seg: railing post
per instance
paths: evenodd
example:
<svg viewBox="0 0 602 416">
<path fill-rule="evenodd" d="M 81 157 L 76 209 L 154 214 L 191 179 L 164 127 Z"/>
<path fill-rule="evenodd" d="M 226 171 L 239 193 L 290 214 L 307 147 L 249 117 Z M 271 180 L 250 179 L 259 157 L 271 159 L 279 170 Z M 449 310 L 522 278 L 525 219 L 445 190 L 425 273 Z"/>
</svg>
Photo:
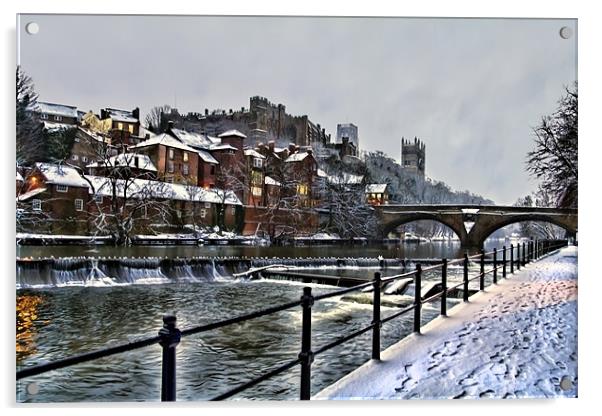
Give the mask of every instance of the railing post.
<svg viewBox="0 0 602 416">
<path fill-rule="evenodd" d="M 163 315 L 163 326 L 158 333 L 161 338 L 159 343 L 162 347 L 162 373 L 161 396 L 161 401 L 176 401 L 176 347 L 180 341 L 181 337 L 180 331 L 176 326 L 176 316 L 172 315 Z"/>
<path fill-rule="evenodd" d="M 416 264 L 416 268 L 414 282 L 415 289 L 414 300 L 414 332 L 420 334 L 421 318 L 421 304 L 422 306 L 421 297 L 421 285 L 422 269 L 420 264 Z"/>
<path fill-rule="evenodd" d="M 517 245 L 517 258 L 516 267 L 519 272 L 521 268 L 521 245 L 519 242 Z"/>
<path fill-rule="evenodd" d="M 497 250 L 495 247 L 493 250 L 493 283 L 496 284 L 497 284 Z"/>
<path fill-rule="evenodd" d="M 381 278 L 381 272 L 375 272 L 374 274 L 373 291 L 374 289 L 373 306 L 373 319 L 372 324 L 373 324 L 372 351 L 372 359 L 380 360 L 380 333 L 381 323 L 380 318 Z"/>
<path fill-rule="evenodd" d="M 447 314 L 447 269 L 448 267 L 446 258 L 442 258 L 442 285 L 441 308 L 441 312 L 440 312 L 442 316 L 446 316 Z"/>
<path fill-rule="evenodd" d="M 527 264 L 526 253 L 527 255 L 527 247 L 526 249 L 525 244 L 523 241 L 523 266 L 526 266 Z"/>
<path fill-rule="evenodd" d="M 514 272 L 514 247 L 512 243 L 510 246 L 510 273 L 513 274 Z"/>
<path fill-rule="evenodd" d="M 301 400 L 310 400 L 311 392 L 311 365 L 314 359 L 313 353 L 311 349 L 311 310 L 314 300 L 311 287 L 304 287 L 301 299 L 302 313 L 302 340 L 301 351 L 299 355 L 301 362 L 301 374 L 300 397 Z"/>
<path fill-rule="evenodd" d="M 463 271 L 463 301 L 466 302 L 468 301 L 468 282 L 469 284 L 468 277 L 468 254 L 466 253 L 464 254 Z"/>
<path fill-rule="evenodd" d="M 506 271 L 507 253 L 506 255 L 507 249 L 505 245 L 503 246 L 502 263 L 503 263 L 502 270 L 502 278 L 506 279 Z"/>
<path fill-rule="evenodd" d="M 480 255 L 480 269 L 479 286 L 479 290 L 482 291 L 485 289 L 485 254 L 484 250 L 481 250 Z"/>
</svg>

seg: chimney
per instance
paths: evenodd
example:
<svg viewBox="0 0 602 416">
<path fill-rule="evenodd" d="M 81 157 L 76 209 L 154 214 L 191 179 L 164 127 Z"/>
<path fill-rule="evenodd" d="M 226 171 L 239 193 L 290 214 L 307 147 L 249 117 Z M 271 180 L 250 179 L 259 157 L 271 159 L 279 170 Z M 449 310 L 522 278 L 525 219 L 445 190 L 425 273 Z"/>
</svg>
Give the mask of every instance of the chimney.
<svg viewBox="0 0 602 416">
<path fill-rule="evenodd" d="M 243 107 L 241 107 L 241 113 L 245 111 L 245 108 Z"/>
<path fill-rule="evenodd" d="M 139 121 L 140 119 L 140 111 L 138 107 L 136 107 L 132 112 L 133 117 L 137 120 Z"/>
<path fill-rule="evenodd" d="M 229 114 L 232 114 L 233 112 L 233 110 L 231 109 L 229 109 Z"/>
<path fill-rule="evenodd" d="M 273 154 L 275 147 L 275 142 L 272 140 L 268 142 L 268 147 L 271 153 L 272 152 Z"/>
<path fill-rule="evenodd" d="M 206 107 L 204 111 L 206 117 L 207 116 L 209 115 L 209 111 Z"/>
<path fill-rule="evenodd" d="M 294 143 L 290 143 L 288 147 L 288 149 L 291 154 L 295 152 L 296 148 L 296 145 Z"/>
<path fill-rule="evenodd" d="M 150 135 L 151 134 L 147 133 L 145 135 L 145 140 L 149 140 L 150 139 Z"/>
<path fill-rule="evenodd" d="M 306 150 L 306 151 L 309 155 L 313 155 L 313 150 L 311 147 Z"/>
<path fill-rule="evenodd" d="M 172 130 L 174 126 L 174 122 L 171 120 L 168 121 L 167 132 L 171 132 L 171 130 Z"/>
</svg>

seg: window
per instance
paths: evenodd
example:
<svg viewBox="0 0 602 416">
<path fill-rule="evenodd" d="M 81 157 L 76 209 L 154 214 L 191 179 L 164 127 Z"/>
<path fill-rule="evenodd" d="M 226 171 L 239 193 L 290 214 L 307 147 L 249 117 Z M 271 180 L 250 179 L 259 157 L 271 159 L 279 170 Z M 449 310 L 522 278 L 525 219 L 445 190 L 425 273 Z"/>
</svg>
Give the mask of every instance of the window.
<svg viewBox="0 0 602 416">
<path fill-rule="evenodd" d="M 210 202 L 205 202 L 204 207 L 207 209 L 209 209 L 211 206 Z"/>
<path fill-rule="evenodd" d="M 188 163 L 184 163 L 182 166 L 182 171 L 183 175 L 188 175 L 189 173 L 189 167 Z"/>
<path fill-rule="evenodd" d="M 32 207 L 33 211 L 41 211 L 41 200 L 37 199 L 33 199 L 35 200 L 32 200 Z"/>
<path fill-rule="evenodd" d="M 99 203 L 99 204 L 103 203 L 103 196 L 101 195 L 95 195 L 94 198 L 95 202 Z"/>
<path fill-rule="evenodd" d="M 183 160 L 184 162 L 188 162 L 188 154 L 187 152 L 183 152 Z"/>
<path fill-rule="evenodd" d="M 211 165 L 210 171 L 210 175 L 215 175 L 215 165 Z"/>
<path fill-rule="evenodd" d="M 262 168 L 263 162 L 262 164 L 262 159 L 258 158 L 254 158 L 253 161 L 253 166 L 256 168 Z"/>
<path fill-rule="evenodd" d="M 82 156 L 81 160 L 83 161 L 81 162 L 85 162 L 84 163 L 88 161 L 88 158 L 86 156 Z"/>
<path fill-rule="evenodd" d="M 169 159 L 174 159 L 174 150 L 170 148 L 168 152 Z"/>
<path fill-rule="evenodd" d="M 119 122 L 117 124 L 117 129 L 119 130 L 123 130 L 123 123 Z"/>
<path fill-rule="evenodd" d="M 83 211 L 83 200 L 81 199 L 75 199 L 75 210 L 78 211 Z"/>
<path fill-rule="evenodd" d="M 261 187 L 253 186 L 251 188 L 252 195 L 255 197 L 261 197 L 262 193 L 262 189 Z"/>
<path fill-rule="evenodd" d="M 68 192 L 68 186 L 64 185 L 56 185 L 56 191 L 59 192 L 64 193 Z"/>
<path fill-rule="evenodd" d="M 129 125 L 128 126 L 128 130 L 130 134 L 133 134 L 134 130 L 134 126 L 131 124 Z"/>
<path fill-rule="evenodd" d="M 74 154 L 73 156 L 72 154 L 72 160 L 74 161 L 78 161 L 79 158 L 78 155 Z"/>
<path fill-rule="evenodd" d="M 170 160 L 169 162 L 168 160 L 168 171 L 169 173 L 173 173 L 174 171 L 174 162 Z"/>
<path fill-rule="evenodd" d="M 304 184 L 298 184 L 297 187 L 297 194 L 300 195 L 307 195 L 308 193 L 308 186 Z"/>
<path fill-rule="evenodd" d="M 46 120 L 48 119 L 48 114 L 41 114 L 41 119 Z"/>
<path fill-rule="evenodd" d="M 146 219 L 148 218 L 148 207 L 145 205 L 144 205 L 142 210 L 143 218 Z"/>
<path fill-rule="evenodd" d="M 231 208 L 231 214 L 234 215 L 236 214 L 236 208 L 237 207 L 233 206 Z"/>
<path fill-rule="evenodd" d="M 54 118 L 55 121 L 62 121 L 62 116 L 55 115 Z"/>
<path fill-rule="evenodd" d="M 199 213 L 199 214 L 201 218 L 205 218 L 206 217 L 206 213 L 207 213 L 206 209 L 201 209 Z"/>
</svg>

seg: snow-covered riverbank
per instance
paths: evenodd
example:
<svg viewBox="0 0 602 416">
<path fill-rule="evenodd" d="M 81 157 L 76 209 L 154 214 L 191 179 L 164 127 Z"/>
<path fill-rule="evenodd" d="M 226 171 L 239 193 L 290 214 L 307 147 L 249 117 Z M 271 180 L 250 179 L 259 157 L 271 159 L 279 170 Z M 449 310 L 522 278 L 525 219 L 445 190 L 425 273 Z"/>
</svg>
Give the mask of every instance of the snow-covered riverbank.
<svg viewBox="0 0 602 416">
<path fill-rule="evenodd" d="M 577 397 L 577 247 L 568 247 L 524 268 L 507 279 L 470 298 L 470 302 L 453 308 L 447 318 L 439 318 L 422 328 L 422 335 L 413 335 L 385 350 L 381 355 L 382 361 L 371 361 L 316 395 L 313 399 L 422 399 L 467 398 Z"/>
</svg>

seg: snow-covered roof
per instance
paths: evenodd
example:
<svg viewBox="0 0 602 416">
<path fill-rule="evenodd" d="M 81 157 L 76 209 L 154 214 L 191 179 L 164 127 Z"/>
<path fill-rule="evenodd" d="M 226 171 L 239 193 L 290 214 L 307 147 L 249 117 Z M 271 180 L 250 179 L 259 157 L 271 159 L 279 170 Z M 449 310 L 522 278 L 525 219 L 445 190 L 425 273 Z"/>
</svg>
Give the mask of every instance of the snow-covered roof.
<svg viewBox="0 0 602 416">
<path fill-rule="evenodd" d="M 43 175 L 46 179 L 46 182 L 52 184 L 63 185 L 77 187 L 87 187 L 89 186 L 86 180 L 82 178 L 77 169 L 68 166 L 38 162 L 35 166 Z"/>
<path fill-rule="evenodd" d="M 45 114 L 77 118 L 78 116 L 77 111 L 77 107 L 60 104 L 46 102 L 42 102 L 38 101 L 37 106 L 38 111 Z"/>
<path fill-rule="evenodd" d="M 77 126 L 72 124 L 60 123 L 44 121 L 44 129 L 48 131 L 48 132 L 52 132 L 60 130 L 64 130 L 74 128 Z"/>
<path fill-rule="evenodd" d="M 86 135 L 90 138 L 96 141 L 103 143 L 110 143 L 111 139 L 110 138 L 92 130 L 79 126 L 78 125 L 78 130 L 82 133 Z"/>
<path fill-rule="evenodd" d="M 138 199 L 156 198 L 198 202 L 223 203 L 230 205 L 242 205 L 242 203 L 232 191 L 224 191 L 220 189 L 205 189 L 201 187 L 141 179 L 137 179 L 131 180 L 126 183 L 124 180 L 118 179 L 116 183 L 118 195 L 126 194 L 129 198 Z M 109 178 L 99 176 L 85 175 L 93 184 L 95 192 L 90 188 L 89 193 L 109 197 L 113 196 L 112 183 Z M 124 186 L 128 188 L 123 190 Z"/>
<path fill-rule="evenodd" d="M 238 150 L 237 148 L 232 146 L 228 144 L 220 144 L 216 145 L 212 145 L 210 148 L 210 150 Z"/>
<path fill-rule="evenodd" d="M 247 136 L 237 130 L 229 130 L 225 132 L 218 135 L 219 138 L 234 136 L 237 136 L 243 138 L 243 139 L 247 137 Z"/>
<path fill-rule="evenodd" d="M 319 177 L 328 178 L 329 175 L 323 170 L 321 169 L 317 169 L 317 176 Z"/>
<path fill-rule="evenodd" d="M 30 198 L 46 191 L 46 188 L 40 187 L 42 188 L 37 188 L 24 193 L 19 195 L 17 198 L 18 201 L 24 201 Z"/>
<path fill-rule="evenodd" d="M 129 148 L 140 148 L 155 145 L 162 145 L 170 147 L 176 148 L 194 153 L 198 151 L 174 138 L 170 135 L 166 133 L 162 133 L 152 137 L 148 140 L 146 140 L 135 145 Z"/>
<path fill-rule="evenodd" d="M 18 172 L 16 172 L 16 181 L 24 181 L 24 179 L 20 173 Z"/>
<path fill-rule="evenodd" d="M 219 162 L 209 153 L 203 150 L 198 150 L 197 152 L 202 160 L 207 163 L 215 164 L 219 164 Z"/>
<path fill-rule="evenodd" d="M 149 137 L 149 138 L 155 136 L 155 133 L 150 130 L 149 130 L 141 125 L 139 128 L 139 132 L 138 137 L 144 138 L 148 133 Z"/>
<path fill-rule="evenodd" d="M 217 137 L 210 136 L 206 136 L 208 140 L 212 142 L 212 144 L 219 144 L 221 143 L 221 139 Z"/>
<path fill-rule="evenodd" d="M 89 167 L 103 167 L 128 166 L 132 168 L 136 168 L 156 172 L 157 169 L 148 155 L 137 154 L 133 153 L 126 153 L 113 156 L 106 160 L 102 162 L 94 162 L 86 166 Z"/>
<path fill-rule="evenodd" d="M 123 110 L 108 108 L 105 109 L 111 119 L 118 122 L 133 123 L 137 123 L 139 120 L 134 117 L 132 111 Z"/>
<path fill-rule="evenodd" d="M 172 128 L 171 131 L 176 137 L 179 140 L 187 145 L 192 147 L 204 149 L 208 149 L 214 143 L 205 136 L 201 134 L 184 130 Z"/>
<path fill-rule="evenodd" d="M 266 185 L 281 186 L 281 183 L 268 176 L 265 176 L 264 181 L 264 182 Z"/>
<path fill-rule="evenodd" d="M 284 161 L 288 163 L 293 162 L 297 162 L 302 161 L 310 154 L 307 152 L 298 152 L 289 156 L 289 157 Z"/>
<path fill-rule="evenodd" d="M 250 156 L 261 159 L 265 159 L 265 156 L 262 155 L 253 149 L 248 149 L 244 150 L 244 156 Z"/>
<path fill-rule="evenodd" d="M 365 193 L 383 193 L 385 192 L 388 185 L 386 184 L 368 184 L 365 189 Z"/>
</svg>

